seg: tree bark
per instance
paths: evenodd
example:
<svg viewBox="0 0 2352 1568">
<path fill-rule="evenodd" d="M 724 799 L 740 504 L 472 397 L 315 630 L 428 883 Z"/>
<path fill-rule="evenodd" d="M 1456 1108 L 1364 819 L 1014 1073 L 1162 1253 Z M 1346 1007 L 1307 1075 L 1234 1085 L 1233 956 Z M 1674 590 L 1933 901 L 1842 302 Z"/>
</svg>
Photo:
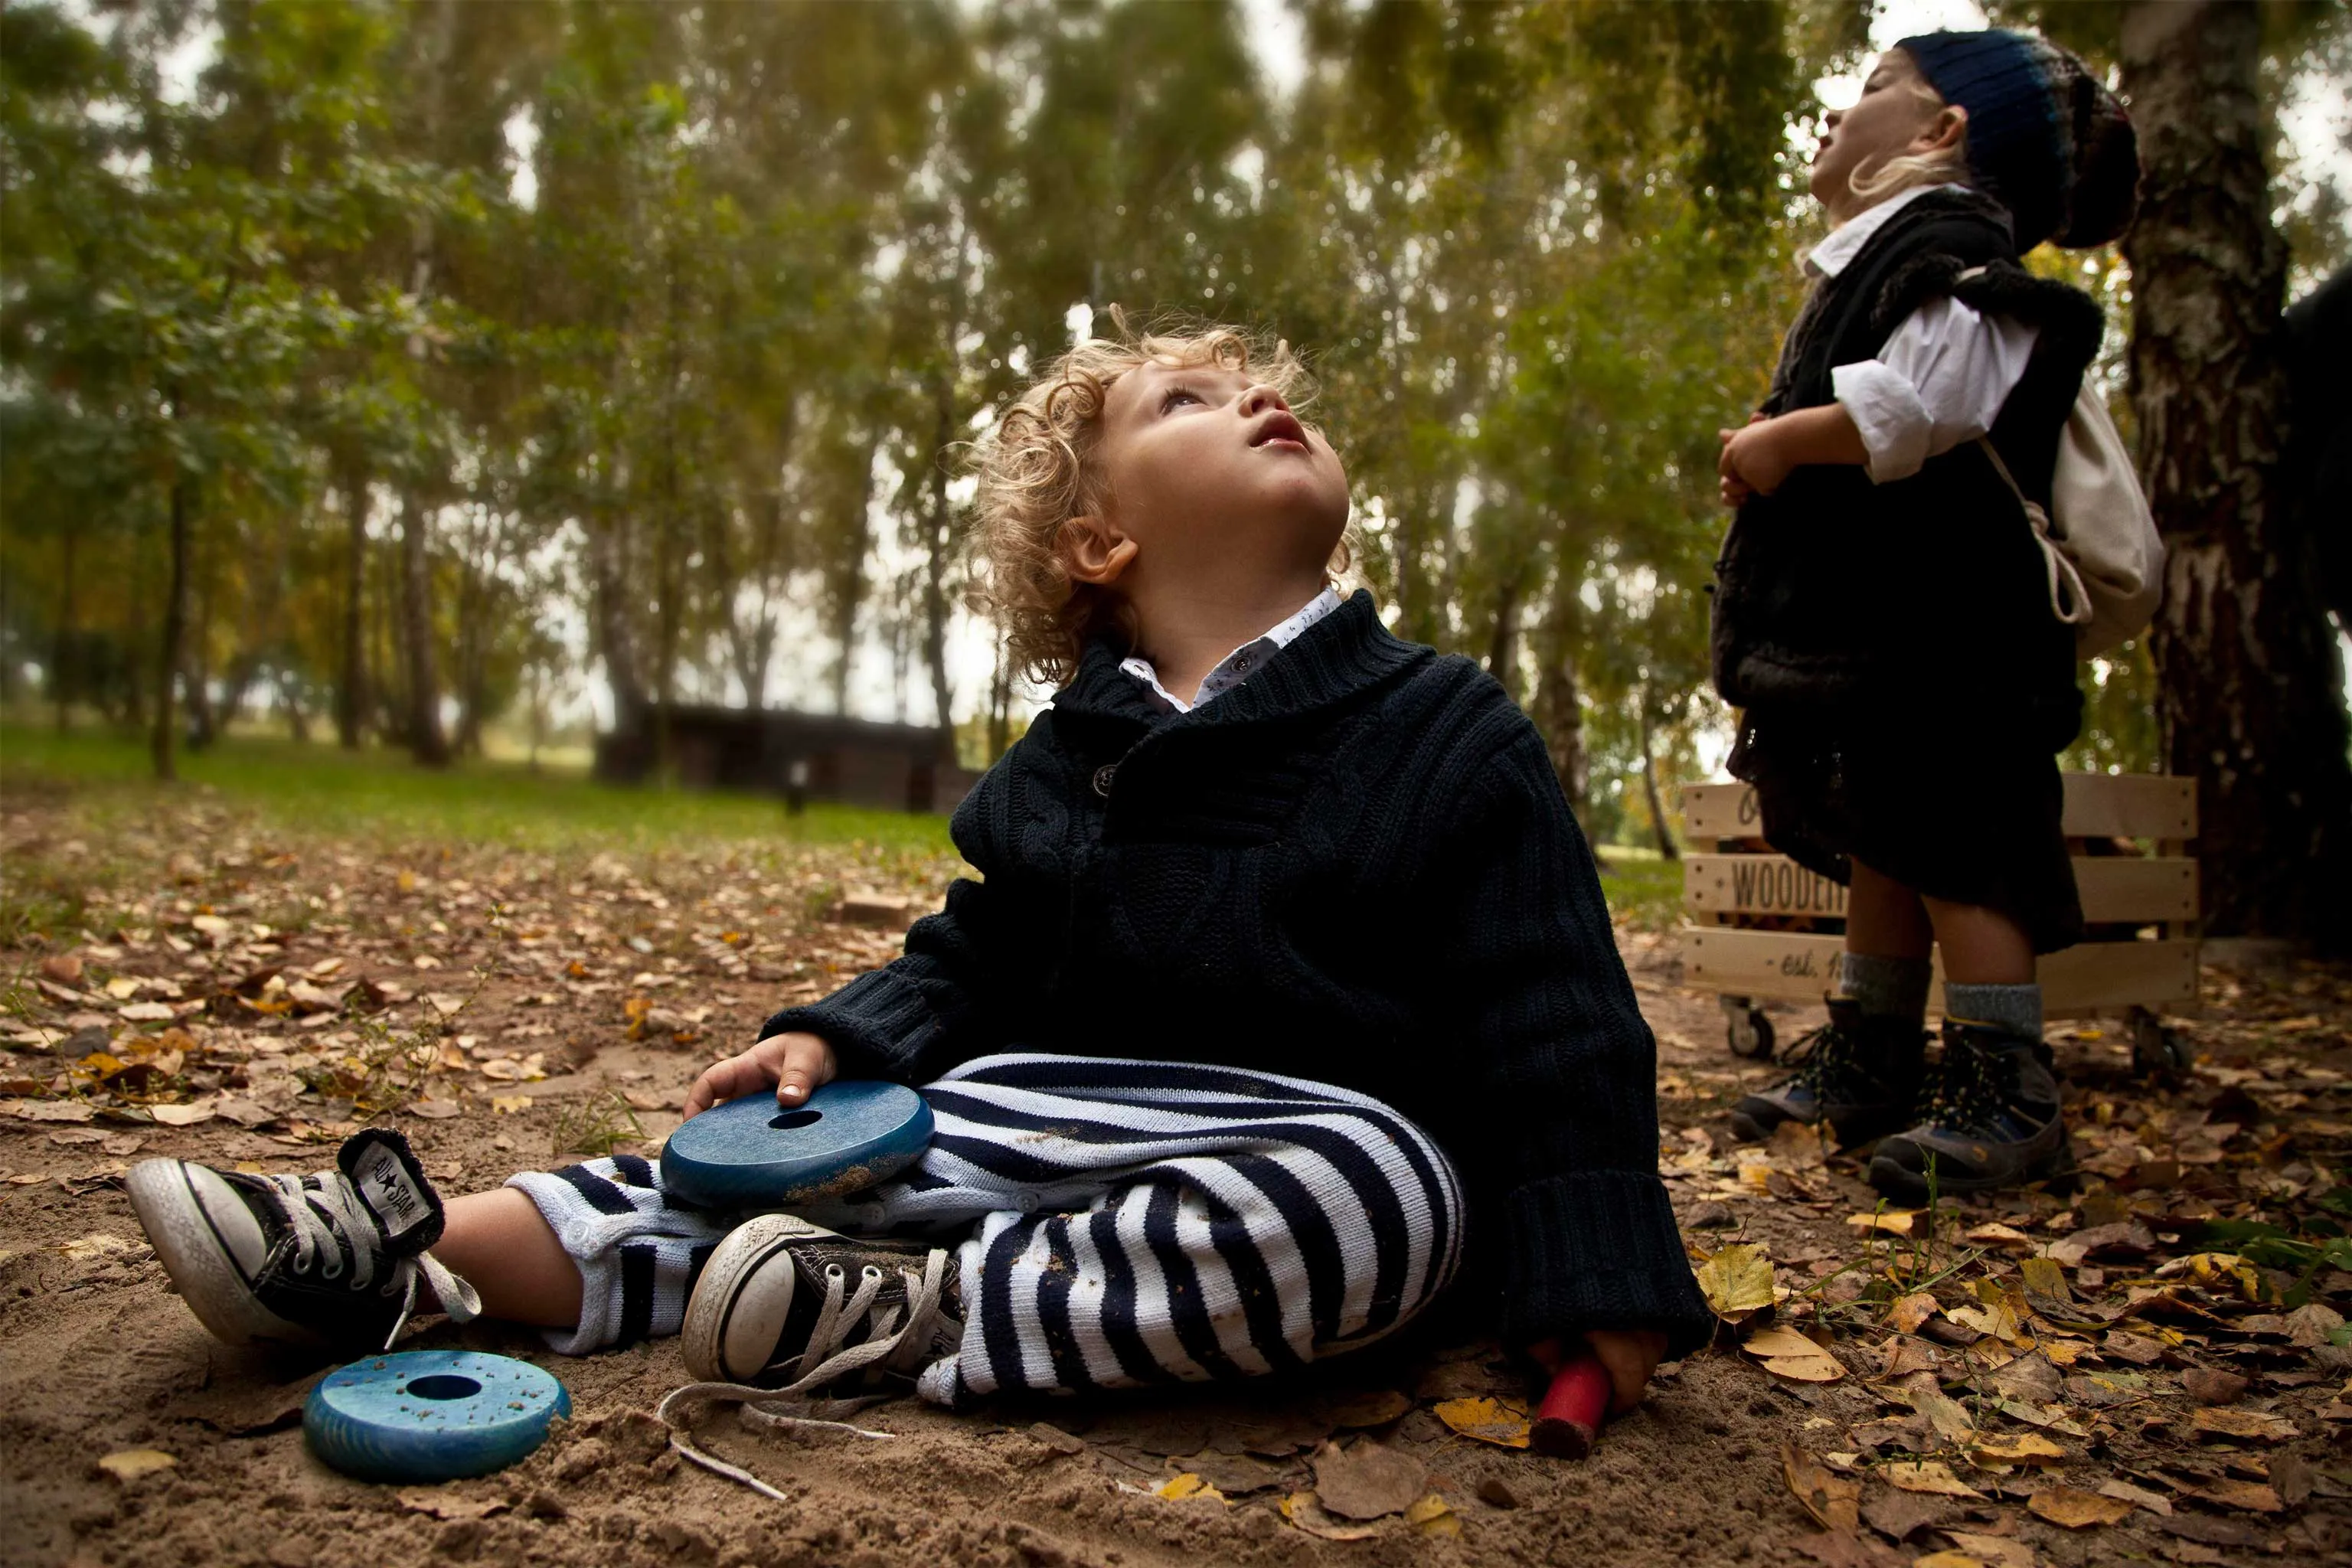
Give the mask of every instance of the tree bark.
<svg viewBox="0 0 2352 1568">
<path fill-rule="evenodd" d="M 946 579 L 953 550 L 953 542 L 946 463 L 954 436 L 952 390 L 944 372 L 934 380 L 935 438 L 929 476 L 923 585 L 923 655 L 928 668 L 939 728 L 938 760 L 946 766 L 956 766 L 958 755 L 945 647 L 949 611 Z"/>
<path fill-rule="evenodd" d="M 1645 702 L 1639 710 L 1642 779 L 1656 846 L 1662 858 L 1670 862 L 1681 859 L 1680 850 L 1668 824 L 1655 764 L 1654 730 L 1648 707 Z"/>
<path fill-rule="evenodd" d="M 188 749 L 192 752 L 206 751 L 215 742 L 221 720 L 216 717 L 209 686 L 208 652 L 212 623 L 216 551 L 197 549 L 194 566 L 196 584 L 194 624 L 184 642 L 183 683 L 189 718 Z"/>
<path fill-rule="evenodd" d="M 174 478 L 169 496 L 169 552 L 170 572 L 158 668 L 159 686 L 151 738 L 151 755 L 156 778 L 166 783 L 177 780 L 174 751 L 176 714 L 175 688 L 181 671 L 188 590 L 191 520 L 190 479 L 184 474 Z"/>
<path fill-rule="evenodd" d="M 1583 605 L 1577 596 L 1580 584 L 1564 567 L 1556 571 L 1550 603 L 1542 631 L 1541 664 L 1537 675 L 1535 719 L 1543 734 L 1563 794 L 1580 824 L 1585 821 L 1588 809 L 1589 764 L 1580 698 L 1580 684 L 1573 658 L 1579 644 Z"/>
<path fill-rule="evenodd" d="M 68 526 L 61 533 L 60 601 L 54 642 L 50 685 L 56 710 L 56 730 L 61 736 L 69 730 L 69 705 L 72 698 L 70 671 L 76 654 L 74 647 L 77 614 L 76 578 L 79 531 Z"/>
<path fill-rule="evenodd" d="M 335 699 L 335 716 L 339 744 L 346 751 L 360 747 L 365 705 L 365 626 L 363 599 L 367 548 L 367 526 L 370 505 L 368 472 L 364 465 L 352 458 L 338 464 L 338 485 L 344 500 L 346 551 L 341 666 Z"/>
<path fill-rule="evenodd" d="M 439 692 L 435 654 L 430 559 L 427 551 L 428 510 L 420 504 L 414 489 L 404 489 L 402 500 L 401 572 L 403 585 L 403 636 L 408 680 L 406 731 L 410 750 L 416 762 L 434 768 L 447 765 L 451 753 L 439 716 Z"/>
<path fill-rule="evenodd" d="M 2133 279 L 2132 384 L 2147 495 L 2168 550 L 2164 601 L 2150 636 L 2167 770 L 2199 780 L 2200 872 L 2209 931 L 2310 940 L 2338 948 L 2352 941 L 2352 903 L 2342 896 L 2352 864 L 2352 786 L 2339 657 L 2309 574 L 2303 572 L 2275 481 L 2284 433 L 2284 382 L 2279 342 L 2286 251 L 2271 221 L 2260 84 L 2260 10 L 2243 0 L 2140 0 L 2123 14 L 2120 81 L 2137 124 L 2143 169 L 2141 215 L 2125 247 Z"/>
</svg>

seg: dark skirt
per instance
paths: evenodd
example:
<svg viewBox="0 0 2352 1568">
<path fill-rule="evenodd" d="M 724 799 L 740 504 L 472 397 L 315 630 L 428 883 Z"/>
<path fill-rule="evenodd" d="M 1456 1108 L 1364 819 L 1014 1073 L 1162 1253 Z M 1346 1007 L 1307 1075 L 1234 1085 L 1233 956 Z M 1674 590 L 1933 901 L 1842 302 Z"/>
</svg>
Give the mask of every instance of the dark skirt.
<svg viewBox="0 0 2352 1568">
<path fill-rule="evenodd" d="M 2080 942 L 2084 922 L 2062 826 L 2063 789 L 2054 755 L 2030 737 L 2005 740 L 1995 727 L 1878 714 L 1867 724 L 1754 708 L 1745 713 L 1728 770 L 1757 790 L 1766 840 L 1776 851 L 1842 884 L 1850 883 L 1853 859 L 1927 897 L 1998 910 L 2021 924 L 2039 954 Z"/>
</svg>

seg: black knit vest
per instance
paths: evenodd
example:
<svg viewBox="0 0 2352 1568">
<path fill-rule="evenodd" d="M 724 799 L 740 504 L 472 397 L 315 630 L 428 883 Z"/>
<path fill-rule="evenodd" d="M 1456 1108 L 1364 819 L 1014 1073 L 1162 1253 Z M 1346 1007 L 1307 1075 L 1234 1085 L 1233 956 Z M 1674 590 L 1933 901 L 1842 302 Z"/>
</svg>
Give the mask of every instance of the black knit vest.
<svg viewBox="0 0 2352 1568">
<path fill-rule="evenodd" d="M 2074 734 L 2080 712 L 2072 632 L 2050 610 L 2042 559 L 2019 502 L 1973 441 L 1931 458 L 1911 478 L 1875 485 L 1859 464 L 1800 467 L 1773 495 L 1754 497 L 1739 509 L 1717 562 L 1711 654 L 1717 691 L 1733 705 L 1866 725 L 1895 704 L 1930 703 L 1961 720 L 1990 720 L 2053 751 Z M 1822 279 L 1789 337 L 1764 412 L 1774 415 L 1833 403 L 1832 369 L 1876 357 L 1895 331 L 1924 302 L 1942 295 L 2032 324 L 2039 331 L 2028 366 L 1989 435 L 2025 491 L 2046 505 L 2058 438 L 2104 331 L 2099 306 L 2081 290 L 2029 274 L 2014 255 L 2006 212 L 1973 191 L 1933 191 L 1897 212 L 1836 278 Z"/>
</svg>

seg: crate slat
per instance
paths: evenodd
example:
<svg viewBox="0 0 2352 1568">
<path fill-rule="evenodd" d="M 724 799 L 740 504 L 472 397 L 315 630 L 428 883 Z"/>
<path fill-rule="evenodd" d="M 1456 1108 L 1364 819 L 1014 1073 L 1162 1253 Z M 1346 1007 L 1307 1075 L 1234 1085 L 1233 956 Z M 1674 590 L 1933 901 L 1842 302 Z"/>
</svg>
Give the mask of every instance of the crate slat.
<svg viewBox="0 0 2352 1568">
<path fill-rule="evenodd" d="M 1685 858 L 1685 902 L 1691 911 L 1740 915 L 1844 918 L 1847 889 L 1779 856 L 1750 854 L 1692 854 Z M 2073 862 L 2086 921 L 2096 923 L 2181 921 L 2197 919 L 2199 891 L 2196 861 L 2188 857 L 2076 857 Z"/>
<path fill-rule="evenodd" d="M 2196 996 L 2198 943 L 2190 939 L 2086 943 L 2042 958 L 2039 968 L 2046 1014 L 2057 1016 L 2192 1000 Z M 1679 933 L 1686 981 L 1704 989 L 1755 998 L 1817 1003 L 1830 985 L 1843 939 L 1836 936 L 1750 931 L 1721 926 L 1685 925 Z M 1931 1007 L 1941 1008 L 1941 966 L 1938 959 Z"/>
<path fill-rule="evenodd" d="M 2132 837 L 2175 841 L 2197 837 L 2197 808 L 2193 780 L 2159 775 L 2063 773 L 2064 796 L 2063 825 L 2065 835 L 2080 837 Z M 1685 785 L 1682 796 L 1685 834 L 1696 841 L 1761 837 L 1761 821 L 1750 785 L 1733 784 Z"/>
</svg>

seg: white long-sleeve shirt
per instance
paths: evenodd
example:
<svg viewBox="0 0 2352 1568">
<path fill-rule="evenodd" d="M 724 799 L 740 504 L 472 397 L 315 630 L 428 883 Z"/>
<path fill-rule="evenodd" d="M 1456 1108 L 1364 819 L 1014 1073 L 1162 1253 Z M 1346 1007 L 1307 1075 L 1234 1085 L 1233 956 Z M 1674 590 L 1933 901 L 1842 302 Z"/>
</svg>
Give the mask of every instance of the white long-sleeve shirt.
<svg viewBox="0 0 2352 1568">
<path fill-rule="evenodd" d="M 2038 331 L 2006 315 L 1987 316 L 1948 296 L 1929 300 L 1896 328 L 1876 358 L 1837 366 L 1832 372 L 1834 396 L 1854 421 L 1867 455 L 1866 472 L 1875 484 L 1915 475 L 1928 458 L 1987 434 L 2025 370 Z M 1927 191 L 1955 186 L 1920 186 L 1903 191 L 1869 208 L 1833 231 L 1807 258 L 1807 268 L 1825 278 L 1837 277 L 1887 220 Z"/>
<path fill-rule="evenodd" d="M 1202 680 L 1192 702 L 1164 689 L 1151 662 L 1138 655 L 1122 659 L 1120 669 L 1146 685 L 1152 699 L 1170 711 L 1185 712 L 1243 683 L 1248 675 L 1305 631 L 1345 603 L 1336 590 L 1328 586 L 1302 608 L 1259 637 L 1233 649 Z"/>
</svg>

